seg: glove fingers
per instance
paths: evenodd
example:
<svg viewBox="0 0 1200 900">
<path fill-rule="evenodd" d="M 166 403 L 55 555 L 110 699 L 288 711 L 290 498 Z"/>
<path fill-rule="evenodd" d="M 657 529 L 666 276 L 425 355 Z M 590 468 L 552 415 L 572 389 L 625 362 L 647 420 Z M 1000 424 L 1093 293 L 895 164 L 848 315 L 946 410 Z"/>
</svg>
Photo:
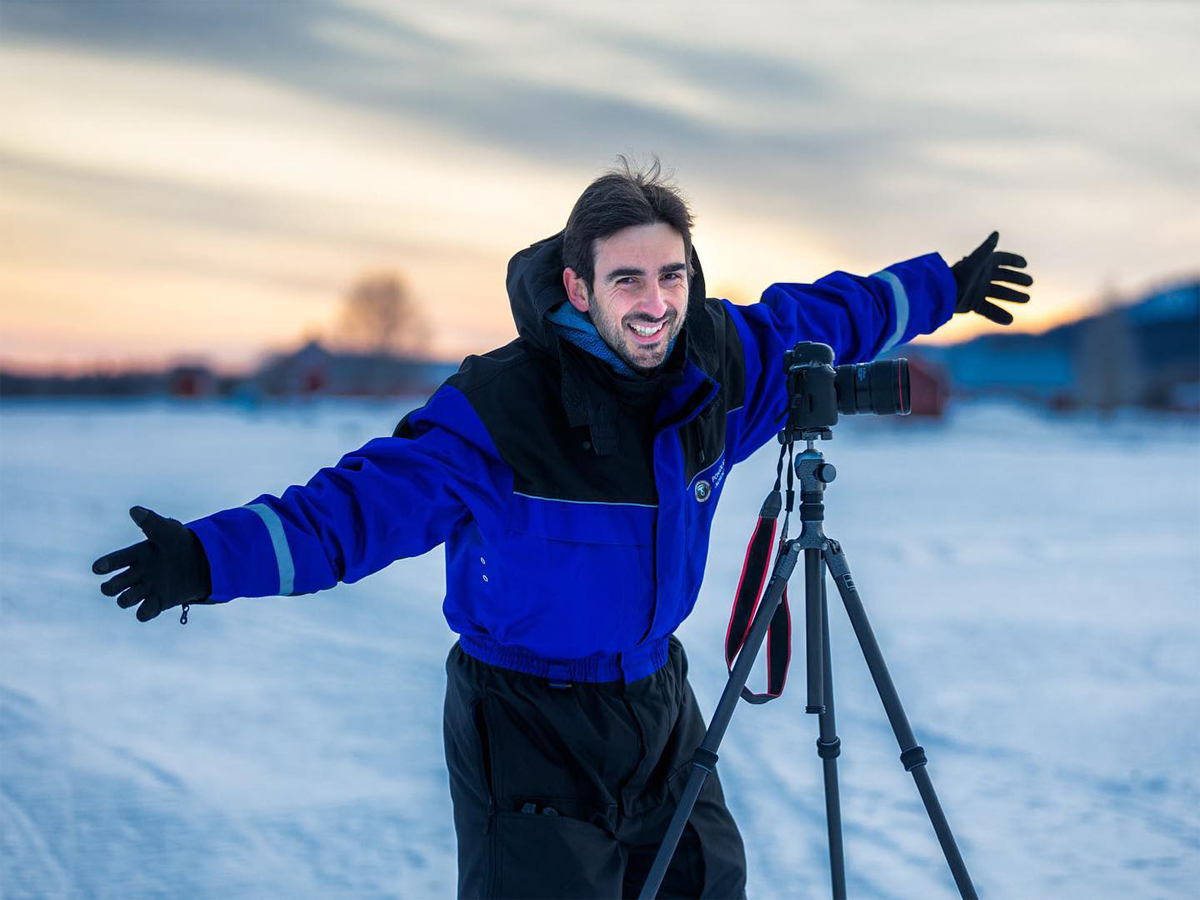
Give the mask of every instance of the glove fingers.
<svg viewBox="0 0 1200 900">
<path fill-rule="evenodd" d="M 145 507 L 135 506 L 130 509 L 130 515 L 133 520 L 142 530 L 150 540 L 157 544 L 162 545 L 173 535 L 171 526 L 180 524 L 175 520 L 166 518 Z"/>
<path fill-rule="evenodd" d="M 103 583 L 100 590 L 105 596 L 114 597 L 141 580 L 143 573 L 140 566 L 134 566 Z"/>
<path fill-rule="evenodd" d="M 146 622 L 156 617 L 162 610 L 162 603 L 158 596 L 152 593 L 143 601 L 136 613 L 137 619 L 142 622 Z"/>
<path fill-rule="evenodd" d="M 123 610 L 131 607 L 142 601 L 148 595 L 150 588 L 144 581 L 140 581 L 127 590 L 117 598 L 117 603 Z"/>
<path fill-rule="evenodd" d="M 95 574 L 105 574 L 119 568 L 123 568 L 130 565 L 137 560 L 146 541 L 142 541 L 136 544 L 123 548 L 101 557 L 93 562 L 92 569 Z"/>
<path fill-rule="evenodd" d="M 1013 320 L 1013 316 L 1007 311 L 985 300 L 981 300 L 973 310 L 988 319 L 998 324 L 1005 325 L 1011 324 Z"/>
<path fill-rule="evenodd" d="M 1023 268 L 1027 266 L 1027 261 L 1023 256 L 1014 253 L 1002 251 L 997 251 L 993 256 L 993 263 L 996 265 L 1005 265 Z"/>
<path fill-rule="evenodd" d="M 993 231 L 967 258 L 968 262 L 973 264 L 992 253 L 998 241 L 998 232 Z"/>
<path fill-rule="evenodd" d="M 991 277 L 993 281 L 1002 281 L 1025 286 L 1029 286 L 1033 284 L 1033 277 L 1027 273 L 1003 268 L 996 268 L 993 272 Z"/>
<path fill-rule="evenodd" d="M 1028 302 L 1029 298 L 1028 294 L 1011 289 L 998 284 L 990 284 L 986 292 L 986 296 L 993 298 L 1010 302 L 1021 303 Z"/>
</svg>

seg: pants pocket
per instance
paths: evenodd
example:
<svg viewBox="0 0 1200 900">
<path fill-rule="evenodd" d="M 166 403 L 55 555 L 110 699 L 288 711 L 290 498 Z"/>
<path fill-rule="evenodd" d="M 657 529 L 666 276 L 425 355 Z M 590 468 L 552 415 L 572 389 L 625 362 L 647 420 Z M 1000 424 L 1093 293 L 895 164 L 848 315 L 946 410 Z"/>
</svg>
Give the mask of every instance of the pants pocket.
<svg viewBox="0 0 1200 900">
<path fill-rule="evenodd" d="M 445 749 L 457 842 L 458 872 L 458 896 L 465 898 L 483 898 L 491 896 L 494 794 L 490 735 L 484 715 L 484 705 L 478 698 L 462 697 L 452 692 L 447 697 L 444 725 Z"/>
<path fill-rule="evenodd" d="M 485 794 L 490 801 L 494 800 L 494 791 L 492 775 L 492 764 L 488 725 L 485 718 L 482 698 L 471 706 L 471 721 L 475 731 L 476 744 L 478 753 L 478 760 Z"/>
<path fill-rule="evenodd" d="M 624 863 L 620 846 L 608 831 L 589 822 L 564 815 L 544 812 L 545 807 L 530 803 L 542 811 L 518 812 L 498 812 L 496 816 L 496 847 L 495 896 L 502 898 L 587 898 L 621 896 Z"/>
</svg>

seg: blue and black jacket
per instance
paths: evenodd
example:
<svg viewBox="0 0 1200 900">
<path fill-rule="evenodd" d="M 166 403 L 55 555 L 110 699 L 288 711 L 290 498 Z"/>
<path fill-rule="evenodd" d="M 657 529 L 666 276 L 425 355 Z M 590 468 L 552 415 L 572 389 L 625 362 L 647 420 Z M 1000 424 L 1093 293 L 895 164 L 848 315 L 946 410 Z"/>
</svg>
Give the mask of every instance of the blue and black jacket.
<svg viewBox="0 0 1200 900">
<path fill-rule="evenodd" d="M 781 429 L 786 396 L 782 353 L 801 339 L 831 344 L 838 364 L 864 362 L 949 320 L 957 291 L 951 270 L 936 252 L 898 263 L 867 277 L 836 271 L 811 284 L 774 283 L 749 307 L 707 297 L 696 256 L 683 332 L 656 382 L 652 405 L 623 402 L 640 394 L 584 351 L 563 339 L 545 315 L 564 300 L 561 232 L 518 253 L 509 264 L 507 285 L 519 338 L 499 349 L 466 360 L 423 406 L 402 418 L 391 436 L 373 439 L 301 485 L 186 523 L 204 544 L 212 576 L 211 603 L 246 597 L 306 594 L 357 581 L 400 559 L 446 544 L 445 617 L 467 653 L 492 664 L 563 681 L 636 680 L 667 661 L 668 638 L 690 612 L 701 587 L 712 519 L 730 467 L 750 456 Z"/>
</svg>

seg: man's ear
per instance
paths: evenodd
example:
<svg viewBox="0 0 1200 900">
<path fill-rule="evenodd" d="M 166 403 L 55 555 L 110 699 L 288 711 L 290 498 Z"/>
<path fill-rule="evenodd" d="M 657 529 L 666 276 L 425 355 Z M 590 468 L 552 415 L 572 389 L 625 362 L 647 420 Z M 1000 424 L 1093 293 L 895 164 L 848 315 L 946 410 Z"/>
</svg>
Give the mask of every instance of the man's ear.
<svg viewBox="0 0 1200 900">
<path fill-rule="evenodd" d="M 568 267 L 563 270 L 564 287 L 569 300 L 574 307 L 581 312 L 587 313 L 589 307 L 587 287 L 585 280 L 577 275 L 573 269 Z"/>
</svg>

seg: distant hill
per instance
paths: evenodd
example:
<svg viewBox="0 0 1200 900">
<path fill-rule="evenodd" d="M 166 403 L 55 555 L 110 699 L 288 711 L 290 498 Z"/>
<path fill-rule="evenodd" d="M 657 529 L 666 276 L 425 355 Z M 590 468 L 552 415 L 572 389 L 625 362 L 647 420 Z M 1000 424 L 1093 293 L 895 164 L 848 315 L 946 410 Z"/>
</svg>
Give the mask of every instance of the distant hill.
<svg viewBox="0 0 1200 900">
<path fill-rule="evenodd" d="M 996 394 L 1018 395 L 1057 406 L 1083 406 L 1105 408 L 1131 404 L 1159 407 L 1192 409 L 1200 405 L 1200 280 L 1188 280 L 1160 289 L 1131 304 L 1116 307 L 1036 335 L 995 333 L 956 345 L 907 347 L 891 355 L 918 356 L 941 364 L 949 372 L 954 392 L 967 395 Z"/>
</svg>

